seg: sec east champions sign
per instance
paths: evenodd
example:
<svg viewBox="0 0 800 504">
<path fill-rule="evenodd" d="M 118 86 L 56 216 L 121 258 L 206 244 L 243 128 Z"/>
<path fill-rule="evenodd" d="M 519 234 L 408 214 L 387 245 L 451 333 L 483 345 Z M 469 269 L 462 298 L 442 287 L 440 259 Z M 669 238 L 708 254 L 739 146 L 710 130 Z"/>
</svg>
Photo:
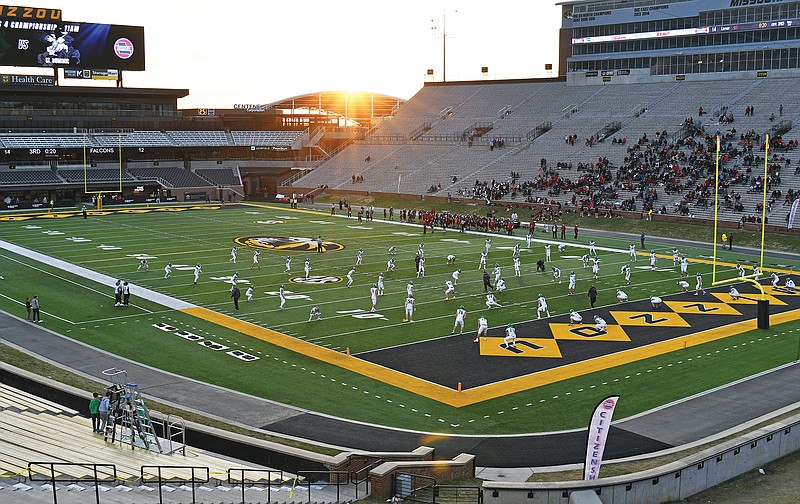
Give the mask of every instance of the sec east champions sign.
<svg viewBox="0 0 800 504">
<path fill-rule="evenodd" d="M 145 71 L 144 27 L 132 26 L 74 22 L 44 19 L 24 19 L 5 17 L 0 17 L 0 46 L 5 47 L 5 51 L 0 53 L 0 66 L 43 67 L 86 68 L 107 68 L 134 71 Z"/>
</svg>

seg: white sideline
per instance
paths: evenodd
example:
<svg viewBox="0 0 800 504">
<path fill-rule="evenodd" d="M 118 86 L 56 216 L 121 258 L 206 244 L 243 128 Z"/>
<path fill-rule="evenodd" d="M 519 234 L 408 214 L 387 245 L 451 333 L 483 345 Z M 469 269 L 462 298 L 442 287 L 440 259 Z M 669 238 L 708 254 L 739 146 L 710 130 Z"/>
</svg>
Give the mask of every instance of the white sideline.
<svg viewBox="0 0 800 504">
<path fill-rule="evenodd" d="M 73 273 L 89 280 L 113 287 L 117 279 L 109 276 L 35 251 L 1 240 L 0 241 L 0 248 L 34 260 L 61 270 Z M 135 286 L 135 291 L 133 287 L 131 293 L 138 297 L 151 301 L 168 308 L 178 310 L 193 308 L 197 307 L 196 305 L 162 294 L 143 287 Z"/>
</svg>

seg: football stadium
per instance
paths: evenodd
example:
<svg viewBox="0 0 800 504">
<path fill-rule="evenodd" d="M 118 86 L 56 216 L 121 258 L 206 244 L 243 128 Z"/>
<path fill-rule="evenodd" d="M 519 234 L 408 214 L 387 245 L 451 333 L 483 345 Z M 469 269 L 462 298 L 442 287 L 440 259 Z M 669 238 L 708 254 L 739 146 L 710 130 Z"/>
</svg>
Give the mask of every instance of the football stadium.
<svg viewBox="0 0 800 504">
<path fill-rule="evenodd" d="M 560 2 L 559 56 L 550 78 L 425 81 L 412 97 L 323 91 L 230 108 L 179 108 L 192 89 L 127 87 L 122 75 L 145 70 L 145 26 L 65 22 L 60 9 L 0 6 L 5 45 L 0 88 L 0 503 L 291 502 L 539 503 L 798 502 L 792 470 L 800 445 L 800 276 L 800 235 L 794 225 L 800 199 L 800 101 L 800 2 L 774 0 L 567 0 Z"/>
</svg>

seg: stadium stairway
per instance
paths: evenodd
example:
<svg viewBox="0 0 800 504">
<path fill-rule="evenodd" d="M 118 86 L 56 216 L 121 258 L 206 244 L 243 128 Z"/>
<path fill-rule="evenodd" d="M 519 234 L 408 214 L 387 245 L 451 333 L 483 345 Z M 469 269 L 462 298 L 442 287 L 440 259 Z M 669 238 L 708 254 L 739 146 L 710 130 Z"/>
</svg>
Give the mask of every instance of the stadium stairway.
<svg viewBox="0 0 800 504">
<path fill-rule="evenodd" d="M 335 487 L 321 483 L 309 484 L 301 480 L 295 481 L 295 475 L 187 447 L 186 454 L 161 455 L 118 443 L 104 442 L 102 436 L 91 433 L 91 422 L 76 411 L 4 384 L 0 383 L 0 502 L 18 504 L 58 502 L 65 504 L 95 502 L 94 469 L 100 482 L 97 489 L 102 503 L 201 502 L 250 502 L 310 502 L 309 495 L 316 502 L 346 502 L 354 500 L 355 490 L 350 486 Z M 228 470 L 248 468 L 248 483 L 244 488 L 228 481 Z M 162 485 L 160 498 L 156 466 L 161 466 Z M 50 477 L 56 478 L 56 495 L 55 499 Z M 192 486 L 191 466 L 196 472 L 194 490 Z"/>
</svg>

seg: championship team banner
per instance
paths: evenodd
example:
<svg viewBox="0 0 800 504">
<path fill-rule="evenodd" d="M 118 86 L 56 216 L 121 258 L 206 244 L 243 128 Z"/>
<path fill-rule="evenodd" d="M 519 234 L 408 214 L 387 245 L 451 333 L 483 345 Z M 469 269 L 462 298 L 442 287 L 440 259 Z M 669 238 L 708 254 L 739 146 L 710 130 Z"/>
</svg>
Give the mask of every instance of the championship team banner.
<svg viewBox="0 0 800 504">
<path fill-rule="evenodd" d="M 800 198 L 796 198 L 793 203 L 790 212 L 788 220 L 788 229 L 792 229 L 794 225 L 795 218 L 798 210 L 798 204 L 800 204 Z"/>
<path fill-rule="evenodd" d="M 90 68 L 140 71 L 145 70 L 144 28 L 140 26 L 132 26 L 74 22 L 66 22 L 58 20 L 32 20 L 4 17 L 0 17 L 0 45 L 6 48 L 0 52 L 0 65 L 5 66 L 37 67 Z"/>
<path fill-rule="evenodd" d="M 604 399 L 598 404 L 593 413 L 590 422 L 588 436 L 587 449 L 584 468 L 584 480 L 593 480 L 598 479 L 604 451 L 611 422 L 614 410 L 619 399 L 619 396 L 611 396 Z"/>
</svg>

